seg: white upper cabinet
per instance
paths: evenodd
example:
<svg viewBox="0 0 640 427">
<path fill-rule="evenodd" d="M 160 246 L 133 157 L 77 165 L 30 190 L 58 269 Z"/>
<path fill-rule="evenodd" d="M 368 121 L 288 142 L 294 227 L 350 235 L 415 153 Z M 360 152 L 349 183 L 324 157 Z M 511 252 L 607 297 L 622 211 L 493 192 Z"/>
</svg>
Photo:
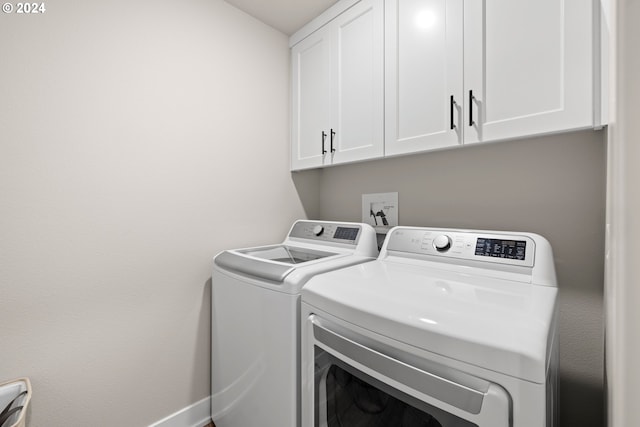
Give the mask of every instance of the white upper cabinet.
<svg viewBox="0 0 640 427">
<path fill-rule="evenodd" d="M 465 143 L 488 141 L 598 126 L 595 115 L 599 108 L 594 99 L 595 68 L 594 55 L 594 2 L 590 0 L 486 0 L 465 2 L 464 75 L 465 98 L 467 102 L 466 111 Z"/>
<path fill-rule="evenodd" d="M 384 91 L 384 15 L 383 2 L 379 0 L 364 0 L 336 18 L 333 23 L 332 34 L 334 38 L 332 90 L 332 127 L 335 132 L 334 143 L 333 163 L 341 163 L 383 156 L 384 134 L 384 107 L 383 103 Z"/>
<path fill-rule="evenodd" d="M 382 0 L 361 0 L 292 47 L 292 148 L 291 169 L 296 170 L 381 157 L 384 149 L 384 107 L 383 103 L 384 89 L 384 13 Z"/>
<path fill-rule="evenodd" d="M 385 154 L 392 155 L 457 145 L 463 141 L 460 126 L 462 120 L 463 76 L 463 0 L 392 0 L 386 2 L 385 25 Z"/>
<path fill-rule="evenodd" d="M 331 42 L 330 34 L 326 31 L 317 31 L 302 41 L 292 49 L 293 83 L 293 111 L 294 117 L 292 123 L 292 158 L 291 163 L 292 169 L 300 169 L 323 166 L 327 151 L 327 134 L 329 130 L 331 118 L 331 112 L 330 108 L 331 100 L 330 46 Z"/>
<path fill-rule="evenodd" d="M 341 0 L 292 37 L 292 147 L 291 169 L 296 170 L 476 143 L 519 138 L 602 126 L 602 100 L 607 94 L 601 87 L 601 45 L 598 0 Z"/>
<path fill-rule="evenodd" d="M 385 22 L 385 155 L 392 155 L 478 142 L 484 142 L 592 127 L 600 124 L 595 112 L 600 110 L 593 93 L 596 80 L 594 73 L 594 1 L 588 0 L 387 0 Z"/>
</svg>

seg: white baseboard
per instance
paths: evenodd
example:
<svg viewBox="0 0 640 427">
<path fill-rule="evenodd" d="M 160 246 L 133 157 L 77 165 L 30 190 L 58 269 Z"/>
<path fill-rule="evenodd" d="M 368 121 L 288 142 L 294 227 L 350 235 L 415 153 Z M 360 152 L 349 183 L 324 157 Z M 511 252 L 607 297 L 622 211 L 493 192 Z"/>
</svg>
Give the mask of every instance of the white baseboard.
<svg viewBox="0 0 640 427">
<path fill-rule="evenodd" d="M 187 407 L 186 407 L 151 425 L 148 427 L 201 427 L 205 426 L 211 422 L 211 397 L 207 397 Z"/>
</svg>

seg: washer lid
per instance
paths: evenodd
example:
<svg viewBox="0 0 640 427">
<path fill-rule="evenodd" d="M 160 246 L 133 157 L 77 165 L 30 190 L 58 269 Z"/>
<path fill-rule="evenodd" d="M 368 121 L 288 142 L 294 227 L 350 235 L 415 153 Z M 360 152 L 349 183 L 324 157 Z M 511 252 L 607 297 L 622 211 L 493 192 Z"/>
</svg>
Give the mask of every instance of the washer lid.
<svg viewBox="0 0 640 427">
<path fill-rule="evenodd" d="M 377 243 L 375 230 L 367 224 L 300 220 L 294 223 L 283 243 L 272 245 L 223 251 L 214 257 L 214 266 L 227 271 L 254 278 L 264 283 L 264 279 L 281 286 L 278 291 L 298 293 L 300 288 L 312 276 L 327 271 L 371 260 L 378 255 Z M 267 287 L 271 284 L 260 283 L 257 285 Z"/>
<path fill-rule="evenodd" d="M 388 258 L 313 277 L 302 290 L 302 301 L 318 309 L 351 323 L 398 341 L 444 356 L 515 377 L 539 383 L 545 383 L 548 356 L 554 333 L 555 311 L 557 288 L 492 278 L 471 276 L 462 272 L 453 272 L 420 265 L 420 261 L 405 259 L 398 262 Z"/>
<path fill-rule="evenodd" d="M 255 248 L 241 249 L 236 252 L 255 258 L 280 262 L 293 265 L 337 255 L 337 252 L 330 252 L 315 250 L 308 248 L 298 247 L 286 245 L 278 245 Z"/>
<path fill-rule="evenodd" d="M 263 247 L 224 251 L 215 257 L 214 261 L 216 265 L 230 270 L 260 278 L 271 280 L 277 282 L 282 282 L 289 274 L 293 272 L 297 265 L 338 255 L 336 252 L 327 252 L 308 248 L 287 246 L 288 245 L 274 245 Z"/>
</svg>

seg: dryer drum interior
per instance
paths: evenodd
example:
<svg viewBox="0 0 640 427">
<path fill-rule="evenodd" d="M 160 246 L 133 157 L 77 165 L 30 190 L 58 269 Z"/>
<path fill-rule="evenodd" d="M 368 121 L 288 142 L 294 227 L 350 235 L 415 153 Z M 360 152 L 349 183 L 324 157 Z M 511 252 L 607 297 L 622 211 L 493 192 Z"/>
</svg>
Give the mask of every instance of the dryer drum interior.
<svg viewBox="0 0 640 427">
<path fill-rule="evenodd" d="M 315 346 L 316 359 L 315 372 L 317 380 L 315 384 L 315 425 L 323 427 L 371 427 L 386 426 L 409 427 L 477 427 L 477 425 L 442 410 L 394 388 L 383 382 L 368 375 Z"/>
</svg>

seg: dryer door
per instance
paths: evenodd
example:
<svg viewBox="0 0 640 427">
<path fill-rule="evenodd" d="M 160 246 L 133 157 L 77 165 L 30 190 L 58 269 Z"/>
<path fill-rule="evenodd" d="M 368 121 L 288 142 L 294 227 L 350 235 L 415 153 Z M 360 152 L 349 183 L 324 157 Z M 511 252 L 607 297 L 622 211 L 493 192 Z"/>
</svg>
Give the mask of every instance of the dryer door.
<svg viewBox="0 0 640 427">
<path fill-rule="evenodd" d="M 303 426 L 326 427 L 351 426 L 363 427 L 386 426 L 417 427 L 510 427 L 511 400 L 507 392 L 500 386 L 458 371 L 427 361 L 409 364 L 396 354 L 392 357 L 379 350 L 385 345 L 370 345 L 372 340 L 312 314 L 304 326 L 302 377 L 303 391 L 302 414 Z M 415 361 L 415 357 L 409 357 L 405 359 Z"/>
</svg>

